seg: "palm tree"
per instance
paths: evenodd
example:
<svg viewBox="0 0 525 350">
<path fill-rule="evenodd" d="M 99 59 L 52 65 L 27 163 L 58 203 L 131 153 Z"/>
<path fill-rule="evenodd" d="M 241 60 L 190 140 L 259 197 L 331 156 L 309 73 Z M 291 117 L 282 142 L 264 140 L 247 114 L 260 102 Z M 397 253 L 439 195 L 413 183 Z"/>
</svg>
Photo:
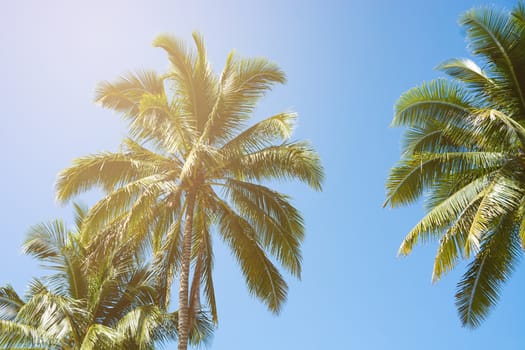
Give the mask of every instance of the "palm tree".
<svg viewBox="0 0 525 350">
<path fill-rule="evenodd" d="M 71 167 L 61 172 L 57 184 L 57 199 L 65 202 L 78 193 L 99 185 L 107 192 L 107 196 L 94 206 L 87 218 L 86 225 L 91 231 L 119 221 L 134 240 L 154 252 L 158 274 L 158 289 L 164 292 L 159 304 L 167 309 L 173 277 L 179 273 L 179 349 L 187 349 L 188 330 L 193 320 L 193 313 L 201 304 L 201 293 L 215 323 L 218 319 L 212 276 L 213 262 L 212 232 L 216 232 L 230 248 L 240 265 L 250 292 L 262 300 L 272 312 L 278 313 L 286 298 L 287 284 L 268 253 L 293 275 L 299 277 L 301 272 L 301 256 L 300 247 L 304 234 L 303 219 L 288 197 L 266 186 L 261 182 L 285 179 L 297 179 L 317 190 L 321 189 L 323 170 L 318 156 L 308 143 L 289 141 L 296 116 L 292 113 L 280 113 L 249 126 L 247 124 L 257 103 L 274 84 L 285 82 L 284 72 L 265 58 L 242 59 L 231 53 L 220 76 L 214 74 L 208 62 L 204 42 L 199 35 L 193 34 L 197 52 L 188 49 L 182 41 L 167 35 L 158 36 L 153 45 L 162 48 L 167 52 L 171 67 L 162 77 L 149 70 L 127 74 L 113 83 L 103 81 L 98 88 L 96 100 L 105 107 L 121 113 L 129 122 L 130 138 L 124 140 L 121 151 L 116 153 L 106 152 L 77 159 Z"/>
<path fill-rule="evenodd" d="M 414 202 L 425 192 L 427 213 L 419 223 L 408 233 L 399 250 L 400 255 L 408 255 L 417 242 L 440 240 L 433 268 L 433 280 L 437 281 L 462 259 L 471 259 L 466 272 L 457 286 L 456 303 L 462 324 L 471 327 L 476 327 L 482 322 L 499 298 L 501 286 L 509 277 L 522 253 L 525 238 L 525 4 L 521 2 L 509 13 L 492 8 L 471 9 L 461 17 L 460 22 L 466 29 L 468 45 L 476 59 L 450 59 L 437 67 L 451 78 L 441 79 L 423 84 L 404 93 L 396 104 L 392 125 L 408 127 L 404 139 L 404 151 L 398 165 L 392 168 L 387 183 L 387 199 L 385 203 L 394 207 Z"/>
<path fill-rule="evenodd" d="M 177 313 L 166 313 L 156 305 L 158 296 L 154 287 L 152 271 L 135 256 L 135 249 L 130 249 L 131 245 L 123 241 L 110 247 L 102 240 L 92 242 L 87 246 L 81 243 L 82 231 L 69 232 L 61 221 L 57 220 L 50 223 L 36 225 L 30 231 L 24 245 L 25 252 L 39 260 L 44 267 L 56 272 L 41 279 L 31 281 L 26 298 L 21 298 L 10 285 L 0 288 L 0 348 L 5 349 L 116 349 L 154 349 L 155 344 L 176 339 Z M 192 341 L 198 342 L 206 338 L 211 332 L 211 322 L 200 312 L 196 328 L 192 330 Z M 77 206 L 77 224 L 83 219 L 83 210 Z"/>
</svg>

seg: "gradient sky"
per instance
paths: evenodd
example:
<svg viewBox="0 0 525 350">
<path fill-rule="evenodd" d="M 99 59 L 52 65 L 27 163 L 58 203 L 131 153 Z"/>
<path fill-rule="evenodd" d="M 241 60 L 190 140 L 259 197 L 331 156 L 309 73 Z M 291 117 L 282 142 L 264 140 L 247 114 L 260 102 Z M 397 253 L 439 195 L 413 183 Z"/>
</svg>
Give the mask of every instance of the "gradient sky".
<svg viewBox="0 0 525 350">
<path fill-rule="evenodd" d="M 20 254 L 20 245 L 29 226 L 61 216 L 71 222 L 71 207 L 59 207 L 53 198 L 56 174 L 78 156 L 105 150 L 115 150 L 126 131 L 120 117 L 92 103 L 96 82 L 113 79 L 125 71 L 141 68 L 167 69 L 167 60 L 163 51 L 150 46 L 155 35 L 168 32 L 190 41 L 193 29 L 203 33 L 215 71 L 220 71 L 228 52 L 233 48 L 242 56 L 265 56 L 279 63 L 288 75 L 288 85 L 276 87 L 262 102 L 255 116 L 259 118 L 283 111 L 296 111 L 300 114 L 296 138 L 309 138 L 321 155 L 327 175 L 323 193 L 314 193 L 298 183 L 282 186 L 305 216 L 307 227 L 302 281 L 290 280 L 289 300 L 278 318 L 248 294 L 238 266 L 217 239 L 215 278 L 220 324 L 209 347 L 216 350 L 258 349 L 407 349 L 523 349 L 525 309 L 523 265 L 503 290 L 501 302 L 482 326 L 474 331 L 461 328 L 454 305 L 455 285 L 464 270 L 464 264 L 436 285 L 431 285 L 431 273 L 436 244 L 418 247 L 408 259 L 395 257 L 402 238 L 423 214 L 422 207 L 383 209 L 384 183 L 390 167 L 399 159 L 401 130 L 389 128 L 395 101 L 407 89 L 440 75 L 432 68 L 447 58 L 468 56 L 462 29 L 457 24 L 458 15 L 471 7 L 489 4 L 486 0 L 466 1 L 304 1 L 179 0 L 124 1 L 19 0 L 3 2 L 0 14 L 0 103 L 1 109 L 0 144 L 2 164 L 0 214 L 1 223 L 0 284 L 11 283 L 22 293 L 31 277 L 42 273 L 33 260 Z M 514 1 L 499 1 L 496 6 L 513 7 Z"/>
</svg>

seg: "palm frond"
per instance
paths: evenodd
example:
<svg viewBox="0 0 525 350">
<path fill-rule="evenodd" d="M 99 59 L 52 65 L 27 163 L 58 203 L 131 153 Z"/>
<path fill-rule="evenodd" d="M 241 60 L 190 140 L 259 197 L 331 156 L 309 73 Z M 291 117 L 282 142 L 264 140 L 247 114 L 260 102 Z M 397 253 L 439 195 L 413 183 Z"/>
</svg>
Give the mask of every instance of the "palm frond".
<svg viewBox="0 0 525 350">
<path fill-rule="evenodd" d="M 158 196 L 171 193 L 177 191 L 177 187 L 170 181 L 175 174 L 155 174 L 131 182 L 117 189 L 95 204 L 91 209 L 84 223 L 86 232 L 98 232 L 107 225 L 115 218 L 118 218 L 129 210 L 137 199 L 141 198 L 145 200 L 152 200 Z"/>
<path fill-rule="evenodd" d="M 321 190 L 324 173 L 319 156 L 307 142 L 296 142 L 275 146 L 271 146 L 256 152 L 243 155 L 230 160 L 224 167 L 226 171 L 232 172 L 236 179 L 243 180 L 254 180 L 259 181 L 263 180 L 280 179 L 300 180 L 307 184 L 312 188 L 316 190 Z"/>
<path fill-rule="evenodd" d="M 438 179 L 457 174 L 467 174 L 473 170 L 479 175 L 487 174 L 504 164 L 506 160 L 505 154 L 497 152 L 451 152 L 449 153 L 440 154 L 426 153 L 416 154 L 406 159 L 400 161 L 399 165 L 391 169 L 386 185 L 387 191 L 387 198 L 383 206 L 390 204 L 393 207 L 407 204 L 413 202 L 419 198 L 425 189 L 435 183 Z"/>
<path fill-rule="evenodd" d="M 138 115 L 130 125 L 130 134 L 134 137 L 145 142 L 151 142 L 159 148 L 164 150 L 169 153 L 179 153 L 183 154 L 187 152 L 190 143 L 196 136 L 191 123 L 184 113 L 176 103 L 169 103 L 167 95 L 159 95 L 145 94 L 141 101 Z"/>
<path fill-rule="evenodd" d="M 4 287 L 0 287 L 0 320 L 5 320 L 12 321 L 22 306 L 23 307 L 25 303 L 17 293 L 11 285 L 7 285 Z"/>
<path fill-rule="evenodd" d="M 96 90 L 95 101 L 99 103 L 105 108 L 112 109 L 121 113 L 128 118 L 132 119 L 138 115 L 140 103 L 144 94 L 162 95 L 164 92 L 164 81 L 153 71 L 146 71 L 131 72 L 122 76 L 113 83 L 106 81 L 100 83 Z"/>
<path fill-rule="evenodd" d="M 246 129 L 221 147 L 221 153 L 227 154 L 233 152 L 239 152 L 246 153 L 255 152 L 269 146 L 276 141 L 287 141 L 290 137 L 292 133 L 294 123 L 297 117 L 297 113 L 281 113 L 265 119 Z"/>
<path fill-rule="evenodd" d="M 487 188 L 487 193 L 483 198 L 473 219 L 468 236 L 468 240 L 471 246 L 478 247 L 480 243 L 484 240 L 484 236 L 490 232 L 493 223 L 498 222 L 499 218 L 506 216 L 515 212 L 521 203 L 525 190 L 519 180 L 508 176 L 502 171 L 490 184 Z"/>
<path fill-rule="evenodd" d="M 286 81 L 285 73 L 274 63 L 263 58 L 243 59 L 238 59 L 232 51 L 228 57 L 220 79 L 219 95 L 212 111 L 205 137 L 211 144 L 229 139 L 234 135 L 234 132 L 239 130 L 243 127 L 243 123 L 250 117 L 259 99 L 264 96 L 266 92 L 270 90 L 273 84 L 278 83 L 284 84 Z"/>
<path fill-rule="evenodd" d="M 398 254 L 405 255 L 410 254 L 416 243 L 420 240 L 425 242 L 433 238 L 439 238 L 442 232 L 452 225 L 465 210 L 480 200 L 484 193 L 485 188 L 488 181 L 488 177 L 484 177 L 474 181 L 459 189 L 454 193 L 449 196 L 442 202 L 438 205 L 432 208 L 421 220 L 407 235 L 400 246 Z"/>
<path fill-rule="evenodd" d="M 461 128 L 465 123 L 476 108 L 480 107 L 471 99 L 468 91 L 458 83 L 453 82 L 442 79 L 427 82 L 418 87 L 413 88 L 404 93 L 397 101 L 395 107 L 395 114 L 390 126 L 422 126 L 429 121 L 435 121 Z"/>
<path fill-rule="evenodd" d="M 494 229 L 493 233 L 485 236 L 480 250 L 473 261 L 469 264 L 468 269 L 457 286 L 456 303 L 461 320 L 463 325 L 474 328 L 478 326 L 486 317 L 490 309 L 498 301 L 500 289 L 502 285 L 510 276 L 521 254 L 519 242 L 516 238 L 517 233 L 515 224 L 512 217 L 504 217 Z"/>
<path fill-rule="evenodd" d="M 106 191 L 112 191 L 119 185 L 139 179 L 154 174 L 157 170 L 154 163 L 132 159 L 124 154 L 106 152 L 75 159 L 72 166 L 59 173 L 56 185 L 57 195 L 57 201 L 64 202 L 74 196 L 91 189 L 97 185 L 102 187 Z"/>
<path fill-rule="evenodd" d="M 159 293 L 159 305 L 166 310 L 169 304 L 171 290 L 171 285 L 175 274 L 178 269 L 178 265 L 181 252 L 182 236 L 181 231 L 182 215 L 183 211 L 181 211 L 176 221 L 172 223 L 166 235 L 166 239 L 160 250 L 156 251 L 153 266 L 155 273 L 158 277 L 156 283 L 156 287 Z"/>
<path fill-rule="evenodd" d="M 219 228 L 221 236 L 232 251 L 241 267 L 244 276 L 250 292 L 258 297 L 268 306 L 269 310 L 278 314 L 283 304 L 286 299 L 288 286 L 279 272 L 273 264 L 266 256 L 258 241 L 254 228 L 248 222 L 238 215 L 225 203 L 219 200 L 218 202 Z"/>
<path fill-rule="evenodd" d="M 32 326 L 20 323 L 20 322 L 5 320 L 0 320 L 0 346 L 5 349 L 19 349 L 28 348 L 32 349 L 39 348 L 47 349 L 50 346 L 57 345 L 57 341 L 55 339 L 51 339 L 42 331 Z"/>
<path fill-rule="evenodd" d="M 461 59 L 454 58 L 456 59 L 450 59 L 437 66 L 436 69 L 461 82 L 473 92 L 474 92 L 477 100 L 481 99 L 482 103 L 486 97 L 486 93 L 497 89 L 496 83 L 472 60 L 463 58 Z"/>
<path fill-rule="evenodd" d="M 172 68 L 168 76 L 173 83 L 173 88 L 176 95 L 180 97 L 180 104 L 185 114 L 191 116 L 192 126 L 200 132 L 202 132 L 215 102 L 214 97 L 214 92 L 216 87 L 209 73 L 207 63 L 202 59 L 203 52 L 199 52 L 197 58 L 193 52 L 187 48 L 183 41 L 169 35 L 160 35 L 154 41 L 153 45 L 164 49 L 168 53 L 168 58 L 172 64 Z M 201 38 L 197 35 L 193 36 L 199 48 Z"/>
<path fill-rule="evenodd" d="M 525 71 L 522 65 L 521 57 L 516 57 L 516 51 L 511 50 L 517 45 L 519 32 L 508 14 L 497 9 L 488 7 L 486 8 L 477 8 L 466 12 L 460 19 L 460 24 L 466 27 L 469 46 L 474 54 L 486 58 L 488 69 L 493 77 L 498 80 L 498 84 L 503 88 L 506 93 L 504 106 L 513 106 L 522 112 L 525 110 L 525 102 L 524 87 L 519 78 Z"/>
<path fill-rule="evenodd" d="M 273 256 L 296 277 L 300 277 L 302 260 L 300 246 L 304 237 L 304 228 L 303 219 L 299 212 L 289 202 L 289 198 L 281 193 L 271 190 L 265 186 L 229 179 L 226 183 L 226 192 L 242 217 L 246 218 L 255 229 L 256 234 L 261 238 L 260 242 L 262 246 L 269 249 Z"/>
</svg>

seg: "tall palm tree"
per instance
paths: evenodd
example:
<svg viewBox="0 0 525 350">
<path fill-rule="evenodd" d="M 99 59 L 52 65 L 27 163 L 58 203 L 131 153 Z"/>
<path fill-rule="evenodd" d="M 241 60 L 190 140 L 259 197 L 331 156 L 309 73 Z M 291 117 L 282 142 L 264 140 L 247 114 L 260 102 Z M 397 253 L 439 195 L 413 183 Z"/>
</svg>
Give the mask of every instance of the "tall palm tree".
<svg viewBox="0 0 525 350">
<path fill-rule="evenodd" d="M 101 240 L 85 245 L 81 243 L 82 231 L 70 232 L 60 220 L 49 223 L 36 225 L 30 231 L 24 245 L 25 252 L 39 260 L 45 268 L 52 270 L 53 274 L 31 281 L 26 298 L 20 297 L 11 286 L 0 288 L 0 349 L 112 349 L 116 350 L 133 349 L 154 349 L 156 344 L 176 339 L 177 313 L 166 313 L 156 305 L 157 295 L 151 269 L 137 260 L 135 248 L 123 240 L 111 247 Z M 193 341 L 198 342 L 210 334 L 212 327 L 205 314 L 200 313 L 192 333 Z M 77 205 L 78 224 L 84 212 Z"/>
<path fill-rule="evenodd" d="M 250 292 L 262 300 L 272 312 L 278 313 L 287 295 L 287 285 L 269 254 L 293 275 L 299 277 L 301 272 L 301 256 L 300 247 L 304 233 L 303 220 L 287 196 L 266 186 L 261 182 L 285 179 L 299 180 L 320 191 L 323 173 L 318 155 L 307 142 L 289 142 L 296 116 L 292 113 L 280 113 L 251 125 L 247 124 L 257 103 L 274 84 L 285 82 L 285 75 L 278 66 L 264 58 L 242 59 L 231 53 L 220 76 L 214 74 L 208 62 L 204 42 L 199 35 L 193 34 L 197 52 L 187 48 L 182 41 L 167 35 L 159 36 L 153 43 L 167 52 L 171 67 L 162 77 L 149 70 L 127 74 L 113 83 L 103 81 L 98 88 L 96 100 L 105 107 L 121 113 L 129 122 L 130 138 L 123 141 L 121 152 L 95 154 L 75 160 L 71 167 L 61 172 L 57 184 L 57 198 L 65 202 L 78 193 L 99 185 L 107 192 L 107 196 L 94 206 L 88 215 L 86 224 L 92 231 L 118 221 L 135 241 L 149 244 L 155 256 L 158 275 L 158 287 L 164 295 L 160 302 L 161 306 L 168 308 L 170 289 L 175 274 L 179 274 L 179 349 L 187 349 L 188 330 L 193 320 L 193 313 L 201 304 L 201 293 L 216 323 L 218 318 L 212 277 L 213 259 L 212 232 L 216 232 L 230 248 L 240 265 Z"/>
<path fill-rule="evenodd" d="M 392 126 L 404 126 L 408 128 L 404 138 L 404 150 L 399 164 L 391 170 L 387 183 L 387 203 L 394 207 L 414 202 L 425 192 L 427 213 L 419 223 L 408 233 L 399 250 L 401 255 L 408 255 L 416 243 L 439 239 L 439 246 L 434 264 L 433 280 L 437 281 L 463 258 L 472 260 L 457 287 L 456 302 L 462 324 L 471 327 L 478 326 L 498 300 L 502 284 L 508 279 L 522 253 L 525 240 L 525 4 L 520 2 L 510 13 L 493 8 L 479 8 L 468 11 L 459 20 L 466 29 L 468 45 L 476 59 L 450 59 L 437 67 L 451 78 L 441 79 L 423 84 L 404 93 L 396 104 Z"/>
</svg>

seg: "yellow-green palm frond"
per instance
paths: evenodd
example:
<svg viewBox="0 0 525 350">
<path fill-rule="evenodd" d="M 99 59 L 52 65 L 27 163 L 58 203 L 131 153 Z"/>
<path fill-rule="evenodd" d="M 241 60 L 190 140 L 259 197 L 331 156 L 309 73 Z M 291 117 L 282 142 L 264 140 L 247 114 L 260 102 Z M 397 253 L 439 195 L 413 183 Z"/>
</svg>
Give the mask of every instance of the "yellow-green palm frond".
<svg viewBox="0 0 525 350">
<path fill-rule="evenodd" d="M 212 272 L 213 272 L 214 258 L 212 240 L 212 233 L 210 230 L 214 216 L 212 207 L 216 206 L 208 195 L 202 195 L 197 197 L 198 206 L 195 214 L 194 227 L 194 235 L 192 249 L 192 259 L 194 262 L 194 272 L 190 294 L 190 323 L 194 316 L 194 311 L 202 308 L 200 301 L 201 289 L 203 294 L 214 324 L 218 324 L 218 316 Z"/>
<path fill-rule="evenodd" d="M 154 345 L 156 336 L 158 336 L 158 328 L 162 327 L 162 324 L 164 320 L 164 314 L 158 307 L 151 305 L 146 306 L 142 306 L 134 309 L 121 318 L 116 326 L 119 334 L 124 335 L 125 343 L 137 345 L 141 348 L 145 345 Z M 168 338 L 175 339 L 175 332 L 172 327 L 171 332 L 173 334 L 165 334 L 168 332 L 164 332 L 163 337 Z"/>
<path fill-rule="evenodd" d="M 114 153 L 106 152 L 75 159 L 72 166 L 59 173 L 56 185 L 56 196 L 58 201 L 65 202 L 74 196 L 91 189 L 96 186 L 100 186 L 106 191 L 111 191 L 118 186 L 156 173 L 157 169 L 155 163 L 146 161 L 135 160 L 122 153 Z"/>
<path fill-rule="evenodd" d="M 89 327 L 80 346 L 80 350 L 112 349 L 118 349 L 117 344 L 118 344 L 119 336 L 116 330 L 110 327 L 100 324 L 93 324 L 89 326 Z"/>
<path fill-rule="evenodd" d="M 83 323 L 87 318 L 88 314 L 82 306 L 82 302 L 66 296 L 62 296 L 54 294 L 46 289 L 41 288 L 39 293 L 33 295 L 18 312 L 15 321 L 19 323 L 35 327 L 51 339 L 64 339 L 68 336 L 77 341 L 80 336 Z"/>
<path fill-rule="evenodd" d="M 153 208 L 154 216 L 152 219 L 150 226 L 151 238 L 151 244 L 153 252 L 161 251 L 161 246 L 166 238 L 172 224 L 180 218 L 180 213 L 184 210 L 183 199 L 184 197 L 182 191 L 177 191 L 159 199 L 157 203 Z"/>
<path fill-rule="evenodd" d="M 145 94 L 141 100 L 137 116 L 129 126 L 130 134 L 134 137 L 145 142 L 151 142 L 159 148 L 169 153 L 176 153 L 185 154 L 188 150 L 191 144 L 197 137 L 191 121 L 176 102 L 169 102 L 167 95 L 161 95 Z"/>
<path fill-rule="evenodd" d="M 219 230 L 222 238 L 232 251 L 241 267 L 249 291 L 263 301 L 271 312 L 278 313 L 286 299 L 288 286 L 278 270 L 266 255 L 263 249 L 257 239 L 257 235 L 254 228 L 244 219 L 235 213 L 225 202 L 218 200 L 217 210 Z"/>
<path fill-rule="evenodd" d="M 205 136 L 208 143 L 213 144 L 229 139 L 244 126 L 244 122 L 250 117 L 257 103 L 271 88 L 276 83 L 284 84 L 286 81 L 285 73 L 274 63 L 264 58 L 253 58 L 249 59 L 237 58 L 233 51 L 228 57 L 220 79 L 219 95 L 209 118 Z"/>
<path fill-rule="evenodd" d="M 39 260 L 44 268 L 55 271 L 55 273 L 45 277 L 46 282 L 55 289 L 53 290 L 61 295 L 70 295 L 76 298 L 83 298 L 87 287 L 85 280 L 80 272 L 84 263 L 81 248 L 78 242 L 78 234 L 74 234 L 68 231 L 62 221 L 57 220 L 47 223 L 43 223 L 32 226 L 23 245 L 23 249 L 24 253 L 30 255 Z"/>
<path fill-rule="evenodd" d="M 0 288 L 0 320 L 7 320 L 12 321 L 20 309 L 25 303 L 20 296 L 19 296 L 11 285 L 7 285 Z"/>
<path fill-rule="evenodd" d="M 203 291 L 206 299 L 207 305 L 210 309 L 213 324 L 216 325 L 218 322 L 218 316 L 216 299 L 215 294 L 215 289 L 213 281 L 213 275 L 212 275 L 214 263 L 213 244 L 212 246 L 211 234 L 207 232 L 207 228 L 204 229 L 200 243 L 200 249 L 202 252 L 202 270 L 202 282 L 204 287 Z"/>
<path fill-rule="evenodd" d="M 255 229 L 256 234 L 260 237 L 259 243 L 265 248 L 290 272 L 298 278 L 301 274 L 301 264 L 302 260 L 300 246 L 304 237 L 304 229 L 303 220 L 299 212 L 289 202 L 289 198 L 281 193 L 271 190 L 264 186 L 230 179 L 225 182 L 226 193 L 240 215 L 248 221 Z"/>
<path fill-rule="evenodd" d="M 95 101 L 99 103 L 105 108 L 112 109 L 123 114 L 123 115 L 132 120 L 138 115 L 141 101 L 144 94 L 160 95 L 164 94 L 164 83 L 162 78 L 158 76 L 156 72 L 152 71 L 138 71 L 128 73 L 122 76 L 113 83 L 106 81 L 100 83 L 96 90 Z"/>
<path fill-rule="evenodd" d="M 290 138 L 293 131 L 294 124 L 297 117 L 297 113 L 281 113 L 265 119 L 244 130 L 221 147 L 221 153 L 225 154 L 226 156 L 232 152 L 235 156 L 238 152 L 247 153 L 258 151 L 266 147 L 271 146 L 274 141 L 286 141 Z"/>
<path fill-rule="evenodd" d="M 47 349 L 51 347 L 59 345 L 59 340 L 51 337 L 41 330 L 35 327 L 18 322 L 5 320 L 0 320 L 0 346 L 4 349 Z"/>
<path fill-rule="evenodd" d="M 104 227 L 112 222 L 116 218 L 122 217 L 133 205 L 139 198 L 143 201 L 136 204 L 141 205 L 141 209 L 145 209 L 143 203 L 150 204 L 160 195 L 177 191 L 177 186 L 172 182 L 173 174 L 155 174 L 131 182 L 110 193 L 92 207 L 84 223 L 84 231 L 88 234 L 101 231 Z"/>
<path fill-rule="evenodd" d="M 181 233 L 182 215 L 183 211 L 182 210 L 176 220 L 172 221 L 166 233 L 166 237 L 160 247 L 160 249 L 154 252 L 153 269 L 158 277 L 156 281 L 156 287 L 159 292 L 159 304 L 162 308 L 167 309 L 170 299 L 171 286 L 180 261 L 181 247 Z"/>
<path fill-rule="evenodd" d="M 181 107 L 184 113 L 190 117 L 193 123 L 193 127 L 200 133 L 204 130 L 205 125 L 215 103 L 217 87 L 217 83 L 206 60 L 202 38 L 198 35 L 194 33 L 194 39 L 198 50 L 197 55 L 186 47 L 185 43 L 181 40 L 172 36 L 164 34 L 157 37 L 154 41 L 153 45 L 164 49 L 167 53 L 172 66 L 170 71 L 167 76 L 170 80 L 175 94 L 178 98 Z"/>
<path fill-rule="evenodd" d="M 276 179 L 295 180 L 299 180 L 307 184 L 312 188 L 316 190 L 321 190 L 324 173 L 319 156 L 313 149 L 307 141 L 282 144 L 278 146 L 270 146 L 259 151 L 242 155 L 232 159 L 225 165 L 225 170 L 232 173 L 236 179 L 243 180 L 254 180 L 259 181 Z"/>
</svg>

